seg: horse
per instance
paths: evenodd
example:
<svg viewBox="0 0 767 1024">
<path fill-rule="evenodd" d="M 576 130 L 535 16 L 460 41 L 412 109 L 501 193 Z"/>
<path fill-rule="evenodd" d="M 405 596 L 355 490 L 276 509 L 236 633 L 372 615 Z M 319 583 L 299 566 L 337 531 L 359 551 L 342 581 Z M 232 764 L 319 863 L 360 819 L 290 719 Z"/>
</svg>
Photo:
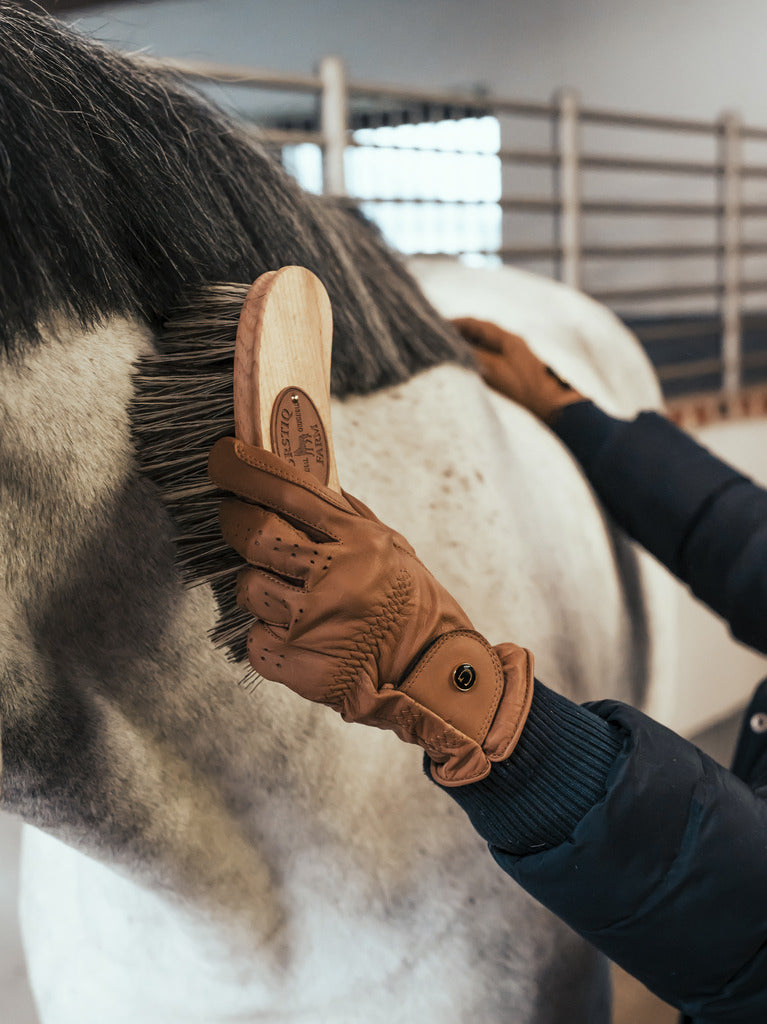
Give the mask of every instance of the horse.
<svg viewBox="0 0 767 1024">
<path fill-rule="evenodd" d="M 655 378 L 635 340 L 606 309 L 560 285 L 512 269 L 471 271 L 451 263 L 402 264 L 354 208 L 302 192 L 258 142 L 180 81 L 99 45 L 45 16 L 0 2 L 0 106 L 4 128 L 0 144 L 0 479 L 2 807 L 24 819 L 19 913 L 31 985 L 43 1024 L 275 1022 L 345 1024 L 607 1022 L 610 974 L 602 957 L 503 876 L 455 804 L 423 774 L 420 751 L 383 732 L 352 725 L 267 680 L 251 695 L 236 684 L 241 673 L 208 639 L 218 611 L 209 587 L 183 588 L 174 559 L 178 530 L 157 487 L 138 464 L 132 416 L 138 363 L 163 356 L 161 323 L 186 290 L 208 281 L 246 281 L 285 264 L 306 265 L 324 281 L 334 310 L 333 425 L 342 484 L 405 535 L 492 643 L 512 638 L 536 650 L 539 677 L 577 700 L 610 695 L 640 701 L 665 664 L 662 588 L 650 565 L 610 525 L 573 460 L 547 429 L 484 385 L 462 340 L 444 317 L 459 314 L 491 317 L 523 334 L 580 388 L 625 416 L 660 400 Z"/>
</svg>

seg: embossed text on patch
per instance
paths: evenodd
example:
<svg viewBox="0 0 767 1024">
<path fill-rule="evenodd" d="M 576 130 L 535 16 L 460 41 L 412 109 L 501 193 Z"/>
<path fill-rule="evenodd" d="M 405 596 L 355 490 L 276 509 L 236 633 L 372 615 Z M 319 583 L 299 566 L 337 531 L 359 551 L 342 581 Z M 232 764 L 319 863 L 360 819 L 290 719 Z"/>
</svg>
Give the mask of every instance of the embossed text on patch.
<svg viewBox="0 0 767 1024">
<path fill-rule="evenodd" d="M 289 387 L 280 392 L 273 405 L 270 424 L 271 446 L 273 451 L 293 466 L 310 474 L 322 484 L 327 485 L 329 473 L 327 435 L 320 416 L 310 397 L 301 388 Z"/>
</svg>

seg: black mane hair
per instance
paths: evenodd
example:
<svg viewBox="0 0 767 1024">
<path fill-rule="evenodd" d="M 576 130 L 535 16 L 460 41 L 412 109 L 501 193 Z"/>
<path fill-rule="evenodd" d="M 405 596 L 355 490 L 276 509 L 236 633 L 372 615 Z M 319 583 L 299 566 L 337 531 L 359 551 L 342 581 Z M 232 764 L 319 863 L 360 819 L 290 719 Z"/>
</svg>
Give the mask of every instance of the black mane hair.
<svg viewBox="0 0 767 1024">
<path fill-rule="evenodd" d="M 467 350 L 455 331 L 435 312 L 368 222 L 340 201 L 327 201 L 302 191 L 273 158 L 229 118 L 175 78 L 92 41 L 54 19 L 0 0 L 0 349 L 9 354 L 39 342 L 41 326 L 61 313 L 90 328 L 114 313 L 142 318 L 157 327 L 195 286 L 214 281 L 250 282 L 262 272 L 288 264 L 302 264 L 316 273 L 329 291 L 335 318 L 333 388 L 336 394 L 368 391 L 406 379 L 419 370 L 447 360 L 468 363 Z"/>
</svg>

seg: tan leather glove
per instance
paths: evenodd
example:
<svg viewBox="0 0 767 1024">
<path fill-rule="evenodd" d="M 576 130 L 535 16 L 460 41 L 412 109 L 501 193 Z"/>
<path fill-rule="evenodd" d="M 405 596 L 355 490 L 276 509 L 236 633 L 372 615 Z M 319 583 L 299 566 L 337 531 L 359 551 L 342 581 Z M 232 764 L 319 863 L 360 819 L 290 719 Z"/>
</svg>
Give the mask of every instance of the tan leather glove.
<svg viewBox="0 0 767 1024">
<path fill-rule="evenodd" d="M 533 657 L 527 650 L 509 643 L 493 647 L 474 630 L 465 612 L 419 561 L 406 539 L 383 524 L 360 501 L 327 489 L 271 453 L 228 437 L 217 442 L 209 457 L 208 472 L 215 485 L 246 500 L 227 498 L 221 502 L 220 519 L 224 539 L 251 564 L 238 577 L 237 601 L 258 619 L 248 634 L 248 656 L 253 667 L 265 677 L 283 683 L 305 698 L 331 706 L 346 720 L 393 730 L 402 740 L 419 744 L 430 756 L 434 779 L 449 787 L 480 780 L 490 772 L 491 762 L 507 758 L 518 740 L 533 697 Z"/>
<path fill-rule="evenodd" d="M 459 318 L 452 322 L 472 346 L 484 378 L 491 387 L 525 407 L 546 423 L 552 423 L 558 412 L 567 405 L 584 400 L 584 396 L 574 389 L 531 351 L 524 339 L 503 329 L 495 323 L 469 318 Z"/>
</svg>

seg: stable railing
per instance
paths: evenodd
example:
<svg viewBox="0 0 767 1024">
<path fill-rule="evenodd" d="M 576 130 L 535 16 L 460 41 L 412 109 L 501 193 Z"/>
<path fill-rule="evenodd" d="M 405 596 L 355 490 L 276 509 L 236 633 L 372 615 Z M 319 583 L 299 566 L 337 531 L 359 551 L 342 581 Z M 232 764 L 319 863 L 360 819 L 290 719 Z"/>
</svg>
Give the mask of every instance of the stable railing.
<svg viewBox="0 0 767 1024">
<path fill-rule="evenodd" d="M 504 186 L 498 202 L 505 220 L 501 244 L 483 255 L 540 269 L 606 303 L 631 324 L 653 355 L 662 381 L 671 394 L 680 388 L 714 393 L 721 411 L 734 408 L 746 385 L 767 377 L 767 321 L 754 313 L 754 299 L 767 299 L 767 264 L 752 276 L 744 273 L 744 262 L 767 256 L 767 233 L 749 238 L 747 228 L 767 215 L 767 158 L 744 160 L 744 147 L 767 143 L 767 129 L 747 126 L 731 111 L 712 121 L 626 113 L 583 106 L 574 90 L 562 90 L 552 103 L 519 101 L 490 95 L 419 90 L 347 79 L 340 59 L 323 58 L 315 75 L 290 75 L 238 67 L 174 61 L 159 62 L 192 79 L 232 87 L 271 90 L 314 98 L 304 122 L 259 130 L 264 143 L 276 148 L 310 142 L 322 148 L 323 191 L 346 196 L 345 156 L 349 147 L 361 145 L 352 131 L 362 123 L 385 123 L 393 117 L 414 122 L 492 115 L 501 123 L 499 158 Z M 364 197 L 367 210 L 378 204 L 435 202 L 423 197 Z M 695 355 L 693 339 L 718 334 L 716 351 Z M 663 277 L 639 283 L 632 279 L 633 267 L 648 265 Z M 523 121 L 543 128 L 547 138 L 529 143 Z M 623 133 L 597 145 L 587 140 L 589 131 Z M 705 261 L 690 280 L 680 271 L 686 262 Z M 646 151 L 660 134 L 669 153 L 658 155 Z M 513 175 L 536 181 L 536 192 L 520 189 Z M 655 236 L 649 229 L 658 220 L 675 237 Z M 620 181 L 631 181 L 633 194 L 627 199 Z M 746 189 L 764 186 L 758 196 L 746 198 Z M 668 182 L 686 182 L 681 196 Z M 526 218 L 527 227 L 512 222 L 515 216 Z M 601 175 L 596 190 L 590 179 Z M 541 189 L 540 171 L 548 175 Z M 542 240 L 542 224 L 550 237 Z M 669 179 L 661 189 L 657 179 Z"/>
</svg>

